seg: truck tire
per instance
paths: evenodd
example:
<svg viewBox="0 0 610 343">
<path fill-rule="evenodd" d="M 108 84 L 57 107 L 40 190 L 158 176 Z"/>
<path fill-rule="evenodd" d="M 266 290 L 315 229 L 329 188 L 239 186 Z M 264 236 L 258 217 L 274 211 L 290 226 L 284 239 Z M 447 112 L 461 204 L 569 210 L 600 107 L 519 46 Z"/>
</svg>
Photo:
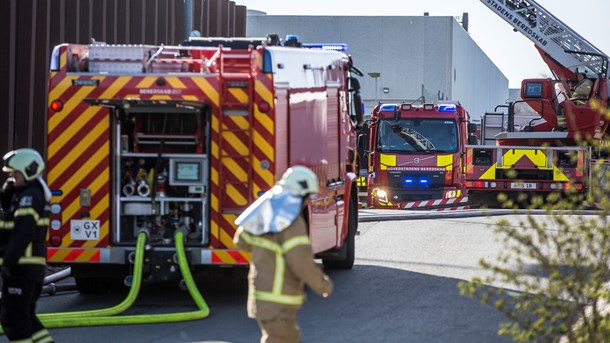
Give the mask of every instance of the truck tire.
<svg viewBox="0 0 610 343">
<path fill-rule="evenodd" d="M 357 197 L 352 196 L 350 201 L 348 219 L 348 232 L 343 245 L 338 251 L 339 259 L 321 259 L 325 268 L 336 269 L 352 269 L 355 259 L 355 237 L 358 226 L 358 208 L 356 204 L 357 200 Z"/>
</svg>

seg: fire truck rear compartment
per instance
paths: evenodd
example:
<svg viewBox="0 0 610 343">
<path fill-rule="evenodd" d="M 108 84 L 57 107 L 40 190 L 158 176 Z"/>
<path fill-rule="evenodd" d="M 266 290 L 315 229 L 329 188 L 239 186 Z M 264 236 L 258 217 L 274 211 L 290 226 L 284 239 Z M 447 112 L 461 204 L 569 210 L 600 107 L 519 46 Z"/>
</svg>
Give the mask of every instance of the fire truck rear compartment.
<svg viewBox="0 0 610 343">
<path fill-rule="evenodd" d="M 175 231 L 182 227 L 189 233 L 185 235 L 187 246 L 200 246 L 208 243 L 208 221 L 209 159 L 209 107 L 203 104 L 195 104 L 176 101 L 168 102 L 140 101 L 136 103 L 126 103 L 116 107 L 116 123 L 115 128 L 113 193 L 115 197 L 113 210 L 117 213 L 112 234 L 114 245 L 134 245 L 139 231 L 144 230 L 149 232 L 148 243 L 154 246 L 174 246 L 173 238 Z"/>
</svg>

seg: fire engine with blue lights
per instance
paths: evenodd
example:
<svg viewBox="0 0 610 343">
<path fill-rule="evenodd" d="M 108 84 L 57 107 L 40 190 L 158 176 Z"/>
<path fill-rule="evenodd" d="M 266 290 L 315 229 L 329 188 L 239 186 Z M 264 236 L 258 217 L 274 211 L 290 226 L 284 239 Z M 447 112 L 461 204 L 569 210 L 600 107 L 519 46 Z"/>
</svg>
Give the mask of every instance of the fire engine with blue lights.
<svg viewBox="0 0 610 343">
<path fill-rule="evenodd" d="M 187 230 L 185 246 L 191 268 L 246 266 L 250 256 L 234 247 L 235 220 L 249 205 L 273 186 L 291 165 L 306 165 L 318 175 L 320 192 L 314 196 L 307 210 L 312 247 L 326 267 L 351 268 L 354 262 L 354 240 L 358 222 L 356 128 L 362 114 L 354 104 L 361 102 L 359 93 L 350 86 L 360 72 L 354 67 L 344 45 L 303 47 L 294 37 L 284 47 L 276 35 L 264 38 L 192 38 L 178 46 L 125 45 L 96 42 L 88 45 L 60 44 L 53 50 L 48 92 L 48 183 L 53 193 L 48 248 L 48 264 L 70 266 L 80 292 L 108 290 L 123 282 L 132 267 L 137 233 L 143 230 L 149 231 L 144 275 L 168 279 L 179 275 L 173 241 L 176 229 Z"/>
</svg>

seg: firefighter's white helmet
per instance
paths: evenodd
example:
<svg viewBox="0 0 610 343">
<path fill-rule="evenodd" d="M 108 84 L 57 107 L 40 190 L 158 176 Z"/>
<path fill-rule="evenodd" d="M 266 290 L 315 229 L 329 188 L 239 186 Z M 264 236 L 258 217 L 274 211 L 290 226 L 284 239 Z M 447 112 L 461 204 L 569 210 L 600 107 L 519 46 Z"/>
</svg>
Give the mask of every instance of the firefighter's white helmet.
<svg viewBox="0 0 610 343">
<path fill-rule="evenodd" d="M 585 66 L 580 66 L 576 68 L 576 73 L 579 74 L 586 74 L 587 72 L 587 70 Z"/>
<path fill-rule="evenodd" d="M 304 197 L 312 193 L 317 193 L 319 190 L 317 177 L 313 171 L 306 167 L 302 166 L 293 166 L 284 173 L 278 184 L 283 187 L 288 191 L 296 195 L 302 196 Z"/>
<path fill-rule="evenodd" d="M 4 167 L 1 169 L 6 172 L 10 172 L 17 171 L 21 173 L 26 181 L 31 181 L 42 175 L 45 165 L 43 158 L 36 150 L 27 148 L 18 149 L 5 154 L 3 158 L 4 162 Z"/>
</svg>

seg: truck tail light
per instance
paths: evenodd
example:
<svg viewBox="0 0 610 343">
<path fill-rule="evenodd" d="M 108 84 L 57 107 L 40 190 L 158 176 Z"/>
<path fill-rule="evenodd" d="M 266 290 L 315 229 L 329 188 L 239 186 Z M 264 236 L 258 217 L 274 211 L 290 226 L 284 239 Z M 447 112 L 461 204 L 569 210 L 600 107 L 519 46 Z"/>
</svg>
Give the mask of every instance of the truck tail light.
<svg viewBox="0 0 610 343">
<path fill-rule="evenodd" d="M 62 240 L 61 236 L 57 235 L 51 235 L 50 239 L 49 240 L 50 245 L 54 247 L 57 247 L 61 245 Z"/>
<path fill-rule="evenodd" d="M 62 110 L 63 108 L 63 102 L 60 100 L 53 100 L 50 105 L 50 107 L 54 112 L 58 112 Z"/>
<path fill-rule="evenodd" d="M 265 113 L 269 112 L 270 108 L 270 104 L 265 101 L 262 101 L 258 103 L 258 108 L 260 112 Z"/>
<path fill-rule="evenodd" d="M 485 181 L 467 181 L 465 185 L 469 188 L 489 188 L 489 183 Z M 494 184 L 495 186 L 495 183 Z"/>
</svg>

